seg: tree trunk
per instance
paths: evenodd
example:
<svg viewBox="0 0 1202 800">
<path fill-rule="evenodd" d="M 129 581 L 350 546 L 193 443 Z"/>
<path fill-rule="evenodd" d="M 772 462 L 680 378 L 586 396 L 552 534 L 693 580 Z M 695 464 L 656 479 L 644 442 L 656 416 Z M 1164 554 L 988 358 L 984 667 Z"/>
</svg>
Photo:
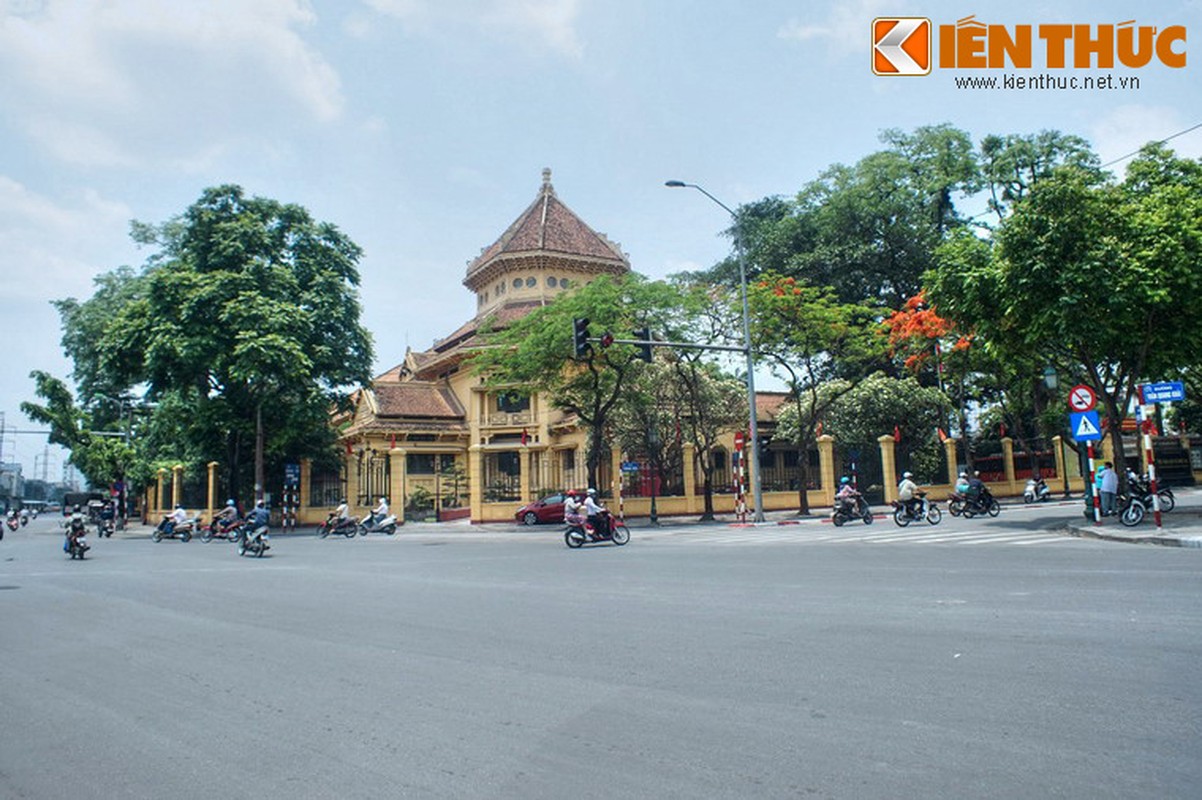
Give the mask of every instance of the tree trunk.
<svg viewBox="0 0 1202 800">
<path fill-rule="evenodd" d="M 255 498 L 256 502 L 264 499 L 265 484 L 264 467 L 264 433 L 262 421 L 262 406 L 261 401 L 256 407 L 255 455 L 254 460 Z"/>
</svg>

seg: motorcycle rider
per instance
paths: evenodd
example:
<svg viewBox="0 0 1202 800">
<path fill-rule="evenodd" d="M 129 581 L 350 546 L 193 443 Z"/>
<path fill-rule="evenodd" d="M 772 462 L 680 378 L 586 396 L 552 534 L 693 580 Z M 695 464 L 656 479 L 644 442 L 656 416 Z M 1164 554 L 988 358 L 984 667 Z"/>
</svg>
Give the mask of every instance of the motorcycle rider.
<svg viewBox="0 0 1202 800">
<path fill-rule="evenodd" d="M 333 525 L 332 530 L 337 531 L 342 529 L 349 524 L 349 509 L 347 499 L 344 497 L 340 499 L 340 503 L 333 513 L 332 517 L 333 521 Z"/>
<path fill-rule="evenodd" d="M 71 545 L 81 538 L 86 535 L 87 517 L 81 512 L 81 508 L 78 504 L 73 506 L 73 512 L 67 521 L 66 530 L 66 540 L 64 543 L 64 552 L 70 552 Z M 86 543 L 83 549 L 87 549 Z"/>
<path fill-rule="evenodd" d="M 371 513 L 370 525 L 375 525 L 381 522 L 389 516 L 389 505 L 386 497 L 380 497 L 378 505 Z"/>
<path fill-rule="evenodd" d="M 249 518 L 250 526 L 252 532 L 250 535 L 254 537 L 261 537 L 267 535 L 270 516 L 270 512 L 265 506 L 265 502 L 261 499 L 256 502 L 255 508 L 250 512 Z M 269 549 L 269 545 L 263 542 L 263 550 Z"/>
<path fill-rule="evenodd" d="M 913 517 L 917 516 L 916 503 L 921 501 L 921 495 L 918 491 L 917 486 L 913 480 L 913 476 L 911 472 L 907 471 L 903 473 L 902 480 L 898 486 L 898 500 L 904 504 L 907 514 Z"/>
<path fill-rule="evenodd" d="M 836 502 L 853 510 L 856 504 L 859 493 L 848 477 L 845 476 L 840 479 L 840 488 L 836 495 Z"/>
<path fill-rule="evenodd" d="M 608 534 L 608 525 L 604 506 L 599 504 L 596 499 L 596 490 L 592 488 L 588 488 L 584 506 L 585 512 L 589 523 L 598 536 L 604 536 Z"/>
<path fill-rule="evenodd" d="M 583 518 L 580 512 L 583 504 L 578 500 L 576 490 L 569 490 L 565 493 L 564 510 L 564 522 L 569 525 L 578 525 L 583 522 Z"/>
</svg>

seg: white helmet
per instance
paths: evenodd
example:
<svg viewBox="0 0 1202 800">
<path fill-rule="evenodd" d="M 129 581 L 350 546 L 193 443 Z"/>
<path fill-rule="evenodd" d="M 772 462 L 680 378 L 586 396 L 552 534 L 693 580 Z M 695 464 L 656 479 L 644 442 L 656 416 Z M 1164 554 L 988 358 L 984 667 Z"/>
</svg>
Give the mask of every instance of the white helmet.
<svg viewBox="0 0 1202 800">
<path fill-rule="evenodd" d="M 903 479 L 909 479 L 913 477 L 912 473 L 908 471 L 907 471 L 903 473 Z"/>
<path fill-rule="evenodd" d="M 594 488 L 590 488 L 586 491 L 588 495 L 594 495 L 596 494 L 596 490 Z"/>
</svg>

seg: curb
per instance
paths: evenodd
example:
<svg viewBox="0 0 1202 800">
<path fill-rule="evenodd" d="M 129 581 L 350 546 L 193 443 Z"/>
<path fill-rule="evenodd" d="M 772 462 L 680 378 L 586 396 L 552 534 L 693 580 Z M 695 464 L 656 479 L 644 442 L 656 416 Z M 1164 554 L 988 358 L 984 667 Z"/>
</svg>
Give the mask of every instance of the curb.
<svg viewBox="0 0 1202 800">
<path fill-rule="evenodd" d="M 1179 547 L 1202 548 L 1202 537 L 1196 536 L 1183 537 L 1169 536 L 1161 534 L 1148 534 L 1144 535 L 1132 534 L 1110 533 L 1070 524 L 1065 524 L 1054 529 L 1061 530 L 1072 536 L 1132 544 L 1148 544 L 1173 547 Z"/>
</svg>

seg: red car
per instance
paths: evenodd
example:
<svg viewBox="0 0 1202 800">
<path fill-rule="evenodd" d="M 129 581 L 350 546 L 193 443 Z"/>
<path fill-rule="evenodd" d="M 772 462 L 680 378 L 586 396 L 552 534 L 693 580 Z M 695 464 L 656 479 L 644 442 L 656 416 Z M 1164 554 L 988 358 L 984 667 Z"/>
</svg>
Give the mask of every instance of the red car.
<svg viewBox="0 0 1202 800">
<path fill-rule="evenodd" d="M 557 493 L 520 507 L 515 514 L 516 521 L 526 525 L 533 525 L 541 523 L 559 523 L 563 522 L 565 494 Z"/>
</svg>

